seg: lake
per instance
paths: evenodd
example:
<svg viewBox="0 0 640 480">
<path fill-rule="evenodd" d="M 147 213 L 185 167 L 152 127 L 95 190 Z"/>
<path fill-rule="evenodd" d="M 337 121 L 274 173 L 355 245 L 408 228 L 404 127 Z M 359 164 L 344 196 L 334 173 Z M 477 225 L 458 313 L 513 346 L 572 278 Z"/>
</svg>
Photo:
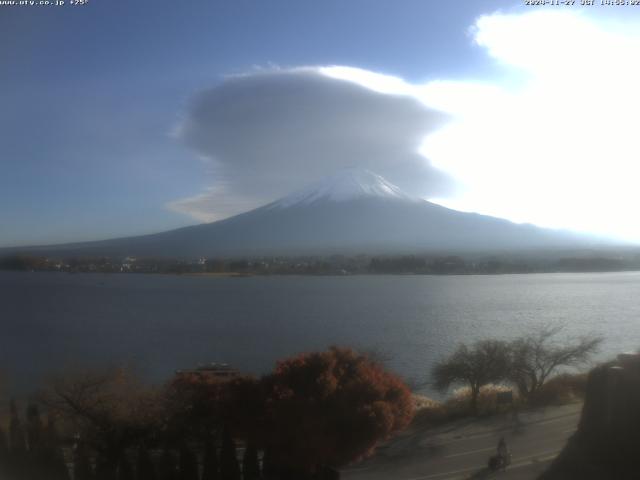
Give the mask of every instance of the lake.
<svg viewBox="0 0 640 480">
<path fill-rule="evenodd" d="M 12 391 L 24 391 L 38 385 L 47 374 L 69 368 L 128 363 L 154 381 L 169 378 L 174 370 L 208 362 L 226 362 L 243 371 L 258 373 L 271 371 L 276 360 L 299 352 L 320 349 L 335 344 L 382 352 L 389 357 L 388 366 L 412 381 L 424 381 L 432 364 L 461 343 L 483 338 L 512 338 L 541 323 L 565 323 L 564 338 L 592 332 L 606 336 L 599 359 L 606 359 L 619 352 L 640 349 L 640 273 L 546 274 L 483 276 L 365 276 L 319 277 L 281 276 L 237 278 L 128 274 L 87 274 L 0 272 L 0 370 L 7 373 Z M 422 389 L 430 395 L 429 386 Z"/>
</svg>

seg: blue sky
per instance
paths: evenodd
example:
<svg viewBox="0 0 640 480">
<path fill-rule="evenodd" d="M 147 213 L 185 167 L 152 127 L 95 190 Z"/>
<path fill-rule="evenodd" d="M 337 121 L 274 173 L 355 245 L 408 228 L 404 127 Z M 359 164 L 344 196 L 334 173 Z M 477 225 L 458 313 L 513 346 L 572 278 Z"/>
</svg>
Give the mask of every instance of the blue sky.
<svg viewBox="0 0 640 480">
<path fill-rule="evenodd" d="M 506 70 L 499 57 L 492 56 L 471 37 L 470 28 L 481 15 L 497 12 L 519 15 L 531 13 L 520 2 L 476 0 L 450 2 L 425 0 L 243 1 L 90 0 L 86 6 L 43 7 L 0 7 L 0 246 L 36 244 L 117 237 L 159 231 L 195 223 L 200 218 L 168 205 L 212 188 L 213 180 L 200 151 L 175 133 L 198 92 L 214 89 L 229 75 L 264 70 L 311 66 L 342 65 L 396 77 L 414 86 L 439 80 L 507 84 L 519 75 L 516 70 Z M 228 191 L 227 203 L 234 201 L 233 192 Z M 269 199 L 265 196 L 251 199 L 255 202 Z M 455 206 L 473 210 L 468 204 Z"/>
</svg>

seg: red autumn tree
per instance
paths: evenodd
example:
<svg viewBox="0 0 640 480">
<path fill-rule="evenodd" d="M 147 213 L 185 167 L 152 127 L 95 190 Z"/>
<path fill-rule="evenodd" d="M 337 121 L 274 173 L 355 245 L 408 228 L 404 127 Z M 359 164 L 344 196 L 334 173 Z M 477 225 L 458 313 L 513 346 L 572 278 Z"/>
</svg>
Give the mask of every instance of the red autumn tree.
<svg viewBox="0 0 640 480">
<path fill-rule="evenodd" d="M 192 439 L 205 440 L 209 438 L 221 429 L 224 417 L 223 404 L 225 383 L 214 377 L 189 373 L 185 373 L 174 377 L 164 388 L 164 406 L 166 413 L 167 425 L 165 441 L 173 442 L 178 444 L 187 438 Z"/>
<path fill-rule="evenodd" d="M 198 440 L 208 441 L 218 436 L 225 426 L 230 427 L 234 435 L 249 438 L 259 433 L 258 424 L 263 412 L 263 396 L 260 383 L 252 377 L 240 376 L 227 379 L 193 373 L 185 373 L 177 376 L 166 385 L 164 392 L 164 402 L 168 423 L 168 430 L 175 436 L 180 438 L 187 437 Z"/>
<path fill-rule="evenodd" d="M 347 349 L 333 347 L 325 352 L 304 354 L 278 363 L 274 373 L 264 378 L 266 430 L 265 447 L 269 454 L 271 462 L 279 468 L 299 472 L 304 475 L 313 474 L 324 466 L 339 467 L 371 453 L 378 442 L 405 428 L 412 421 L 413 407 L 410 390 L 398 377 L 384 370 L 382 366 L 368 357 Z"/>
<path fill-rule="evenodd" d="M 234 436 L 253 444 L 261 444 L 267 427 L 264 422 L 265 406 L 265 399 L 264 384 L 252 377 L 244 376 L 229 380 L 224 391 L 223 407 L 225 424 L 229 427 Z"/>
</svg>

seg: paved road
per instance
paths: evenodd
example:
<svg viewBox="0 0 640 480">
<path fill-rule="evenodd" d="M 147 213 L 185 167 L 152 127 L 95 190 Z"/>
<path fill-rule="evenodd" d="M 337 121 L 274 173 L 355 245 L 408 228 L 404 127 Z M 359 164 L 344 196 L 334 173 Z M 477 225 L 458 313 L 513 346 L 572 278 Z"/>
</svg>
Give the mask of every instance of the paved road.
<svg viewBox="0 0 640 480">
<path fill-rule="evenodd" d="M 506 415 L 476 421 L 466 420 L 434 430 L 410 431 L 380 447 L 374 457 L 342 471 L 343 480 L 438 480 L 498 478 L 502 480 L 516 480 L 535 479 L 543 471 L 562 448 L 570 435 L 575 431 L 582 404 L 574 404 L 522 413 L 516 416 Z M 504 472 L 490 473 L 486 468 L 488 458 L 495 453 L 498 441 L 502 435 L 505 439 L 512 454 L 512 465 Z"/>
</svg>

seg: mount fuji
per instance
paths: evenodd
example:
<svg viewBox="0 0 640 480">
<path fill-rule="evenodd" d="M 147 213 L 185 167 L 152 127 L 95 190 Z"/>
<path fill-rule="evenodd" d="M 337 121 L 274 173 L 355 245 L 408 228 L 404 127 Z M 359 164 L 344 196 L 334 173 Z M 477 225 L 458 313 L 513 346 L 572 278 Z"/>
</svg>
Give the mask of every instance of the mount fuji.
<svg viewBox="0 0 640 480">
<path fill-rule="evenodd" d="M 52 255 L 147 256 L 183 258 L 189 257 L 287 255 L 342 253 L 400 253 L 404 252 L 501 251 L 556 248 L 580 248 L 594 245 L 594 239 L 576 233 L 546 229 L 527 224 L 518 224 L 502 219 L 478 214 L 455 211 L 407 194 L 380 176 L 367 170 L 348 169 L 264 206 L 220 221 L 143 236 L 43 247 L 29 247 L 29 251 Z"/>
</svg>

